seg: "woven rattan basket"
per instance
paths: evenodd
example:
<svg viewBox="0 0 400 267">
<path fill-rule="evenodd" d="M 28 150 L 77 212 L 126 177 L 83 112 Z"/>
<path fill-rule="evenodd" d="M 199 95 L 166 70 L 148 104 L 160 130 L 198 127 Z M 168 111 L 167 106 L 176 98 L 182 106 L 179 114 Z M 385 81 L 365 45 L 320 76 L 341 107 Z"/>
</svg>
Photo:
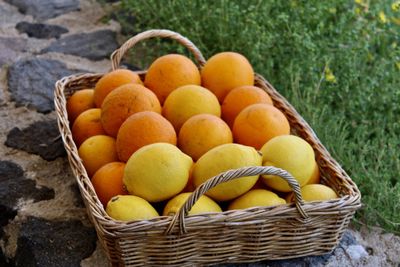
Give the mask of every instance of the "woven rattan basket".
<svg viewBox="0 0 400 267">
<path fill-rule="evenodd" d="M 102 74 L 81 74 L 63 78 L 56 83 L 55 102 L 59 128 L 68 156 L 71 167 L 77 181 L 90 218 L 95 226 L 99 239 L 107 253 L 110 262 L 116 266 L 164 266 L 168 265 L 181 266 L 206 265 L 233 262 L 252 262 L 264 260 L 286 259 L 309 255 L 319 255 L 328 253 L 334 249 L 355 212 L 360 206 L 360 192 L 354 183 L 321 143 L 311 128 L 289 103 L 261 75 L 256 75 L 255 84 L 265 90 L 271 97 L 275 106 L 285 114 L 291 126 L 292 133 L 303 138 L 313 147 L 320 170 L 322 182 L 334 189 L 340 198 L 328 201 L 303 203 L 297 181 L 288 172 L 272 167 L 250 167 L 228 171 L 212 178 L 197 188 L 180 211 L 173 217 L 162 216 L 151 220 L 124 222 L 114 220 L 108 216 L 98 198 L 82 163 L 72 137 L 66 109 L 66 101 L 71 94 L 78 90 L 93 87 Z M 272 174 L 279 175 L 287 180 L 295 192 L 295 203 L 271 207 L 261 207 L 207 214 L 187 216 L 187 212 L 199 197 L 209 189 L 222 182 L 244 176 L 257 174 Z M 139 42 L 149 38 L 157 37 L 174 39 L 189 49 L 196 59 L 200 69 L 205 62 L 201 53 L 189 40 L 174 32 L 166 30 L 150 30 L 134 36 L 112 54 L 112 69 L 118 68 L 121 59 L 125 52 Z"/>
</svg>

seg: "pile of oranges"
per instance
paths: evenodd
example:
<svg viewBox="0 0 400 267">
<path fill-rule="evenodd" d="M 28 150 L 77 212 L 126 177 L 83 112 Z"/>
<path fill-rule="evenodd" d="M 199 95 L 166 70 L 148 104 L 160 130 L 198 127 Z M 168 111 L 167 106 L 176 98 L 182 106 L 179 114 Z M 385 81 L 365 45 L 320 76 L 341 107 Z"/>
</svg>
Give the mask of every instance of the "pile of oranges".
<svg viewBox="0 0 400 267">
<path fill-rule="evenodd" d="M 236 143 L 259 150 L 270 140 L 277 136 L 290 135 L 290 125 L 284 114 L 274 106 L 270 96 L 262 89 L 254 86 L 254 72 L 250 63 L 243 55 L 233 52 L 223 52 L 212 56 L 200 70 L 190 59 L 182 55 L 170 54 L 157 58 L 150 66 L 143 80 L 134 72 L 124 69 L 118 69 L 104 75 L 96 84 L 94 88 L 77 91 L 67 100 L 67 110 L 72 129 L 72 135 L 88 175 L 100 200 L 104 206 L 115 196 L 128 194 L 123 183 L 124 169 L 131 156 L 140 149 L 151 144 L 166 143 L 176 146 L 195 162 L 211 149 L 225 144 Z M 318 183 L 319 174 L 315 168 L 314 183 Z M 183 192 L 195 189 L 188 183 Z"/>
</svg>

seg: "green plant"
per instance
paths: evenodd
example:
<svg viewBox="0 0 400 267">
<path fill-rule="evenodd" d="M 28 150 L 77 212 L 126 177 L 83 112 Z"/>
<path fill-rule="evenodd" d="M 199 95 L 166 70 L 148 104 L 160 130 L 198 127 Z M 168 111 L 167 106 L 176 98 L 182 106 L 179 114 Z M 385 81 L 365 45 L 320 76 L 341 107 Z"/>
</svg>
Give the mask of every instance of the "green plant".
<svg viewBox="0 0 400 267">
<path fill-rule="evenodd" d="M 178 32 L 192 40 L 207 57 L 221 51 L 234 51 L 242 53 L 250 60 L 256 71 L 268 79 L 296 108 L 311 125 L 323 143 L 356 182 L 362 193 L 363 208 L 357 213 L 356 220 L 369 225 L 378 225 L 390 231 L 400 232 L 400 159 L 399 155 L 400 141 L 400 58 L 399 11 L 391 7 L 391 2 L 358 0 L 354 1 L 305 1 L 295 0 L 285 1 L 237 0 L 205 1 L 195 0 L 191 1 L 177 0 L 164 1 L 148 0 L 123 0 L 121 8 L 127 14 L 134 15 L 138 23 L 132 24 L 121 16 L 120 21 L 125 32 L 131 34 L 148 29 L 167 28 Z M 141 63 L 143 67 L 160 54 L 170 51 L 187 52 L 173 42 L 151 41 L 135 49 L 134 64 Z"/>
</svg>

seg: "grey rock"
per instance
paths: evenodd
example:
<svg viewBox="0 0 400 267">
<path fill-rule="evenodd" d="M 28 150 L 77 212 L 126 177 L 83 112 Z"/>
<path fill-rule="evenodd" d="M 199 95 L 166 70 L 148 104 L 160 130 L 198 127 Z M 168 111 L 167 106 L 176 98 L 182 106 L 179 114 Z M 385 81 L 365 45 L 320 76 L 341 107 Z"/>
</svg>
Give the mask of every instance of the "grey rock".
<svg viewBox="0 0 400 267">
<path fill-rule="evenodd" d="M 5 46 L 15 51 L 24 52 L 27 50 L 27 39 L 23 38 L 13 37 L 0 37 L 0 43 Z"/>
<path fill-rule="evenodd" d="M 23 38 L 1 37 L 0 38 L 0 67 L 1 67 L 6 64 L 9 64 L 15 61 L 19 58 L 20 53 L 26 52 L 27 48 L 27 40 Z"/>
<path fill-rule="evenodd" d="M 23 171 L 21 167 L 15 163 L 10 161 L 0 161 L 0 229 L 16 216 L 17 212 L 16 205 L 19 199 L 31 199 L 35 202 L 43 200 L 53 199 L 55 194 L 53 189 L 45 187 L 38 187 L 35 181 L 30 179 L 26 179 Z"/>
<path fill-rule="evenodd" d="M 40 20 L 45 20 L 51 18 L 73 11 L 79 10 L 79 0 L 7 0 L 5 1 L 17 7 L 20 12 L 24 14 L 31 15 L 36 19 L 42 21 Z"/>
<path fill-rule="evenodd" d="M 80 221 L 75 220 L 71 221 L 50 221 L 34 217 L 30 217 L 21 227 L 17 243 L 17 249 L 15 257 L 15 266 L 39 266 L 44 267 L 49 266 L 68 267 L 79 266 L 82 259 L 86 258 L 92 254 L 96 246 L 96 234 L 94 228 L 85 227 Z"/>
<path fill-rule="evenodd" d="M 55 159 L 59 157 L 65 156 L 66 154 L 59 132 L 56 120 L 49 121 L 42 121 L 36 122 L 30 125 L 26 128 L 22 130 L 16 127 L 14 128 L 8 133 L 7 138 L 5 145 L 25 151 L 31 153 L 39 155 L 44 159 L 50 161 Z"/>
<path fill-rule="evenodd" d="M 82 33 L 70 35 L 57 40 L 41 51 L 42 53 L 51 52 L 55 52 L 79 56 L 93 60 L 101 60 L 109 57 L 113 51 L 119 47 L 116 38 L 116 32 L 109 30 L 100 30 L 95 32 L 87 33 Z"/>
<path fill-rule="evenodd" d="M 75 206 L 84 208 L 85 206 L 77 183 L 75 183 L 70 186 L 72 193 L 73 191 L 74 197 L 74 204 Z"/>
<path fill-rule="evenodd" d="M 58 38 L 63 34 L 68 32 L 67 28 L 56 25 L 47 24 L 39 23 L 31 23 L 23 21 L 21 22 L 20 22 L 16 25 L 16 29 L 21 33 L 25 33 L 30 37 L 41 39 Z"/>
<path fill-rule="evenodd" d="M 5 267 L 11 267 L 15 266 L 12 260 L 7 258 L 4 254 L 2 250 L 0 248 L 0 266 Z"/>
<path fill-rule="evenodd" d="M 24 15 L 19 12 L 18 11 L 16 7 L 4 2 L 5 1 L 0 1 L 0 31 L 3 35 L 6 32 L 8 32 L 4 30 L 8 28 L 14 28 L 15 24 L 20 21 L 24 19 Z"/>
<path fill-rule="evenodd" d="M 346 248 L 352 245 L 354 245 L 358 244 L 356 239 L 353 234 L 350 233 L 352 232 L 347 231 L 343 233 L 341 240 L 339 245 L 342 247 Z"/>
<path fill-rule="evenodd" d="M 357 261 L 362 258 L 366 257 L 369 255 L 363 246 L 359 245 L 350 245 L 346 250 L 347 253 L 352 260 Z"/>
<path fill-rule="evenodd" d="M 77 71 L 68 70 L 65 64 L 59 61 L 46 59 L 37 59 L 27 59 L 19 60 L 10 67 L 8 71 L 8 86 L 12 100 L 15 101 L 17 106 L 26 106 L 35 108 L 38 111 L 42 113 L 47 113 L 54 110 L 54 90 L 56 81 L 65 76 L 68 76 Z"/>
</svg>

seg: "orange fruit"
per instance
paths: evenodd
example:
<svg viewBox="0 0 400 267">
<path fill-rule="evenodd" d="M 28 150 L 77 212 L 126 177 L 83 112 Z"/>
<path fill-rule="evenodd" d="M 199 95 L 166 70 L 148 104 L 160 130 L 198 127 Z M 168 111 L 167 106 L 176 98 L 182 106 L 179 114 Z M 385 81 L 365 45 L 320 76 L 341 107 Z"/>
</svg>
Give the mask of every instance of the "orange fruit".
<svg viewBox="0 0 400 267">
<path fill-rule="evenodd" d="M 124 195 L 128 194 L 123 185 L 123 177 L 124 173 L 125 163 L 119 162 L 111 162 L 106 164 L 96 171 L 93 176 L 91 180 L 92 184 L 101 203 L 106 206 L 108 202 L 113 196 L 120 195 Z"/>
<path fill-rule="evenodd" d="M 175 131 L 170 122 L 159 114 L 152 111 L 143 111 L 131 115 L 121 126 L 117 134 L 116 145 L 118 156 L 121 161 L 126 162 L 135 151 L 144 146 L 150 144 L 162 142 L 176 145 L 177 139 Z"/>
<path fill-rule="evenodd" d="M 190 84 L 199 85 L 201 84 L 201 79 L 199 71 L 197 67 L 190 59 L 185 56 L 176 54 L 167 54 L 169 55 L 162 56 L 156 59 L 150 66 L 145 76 L 144 85 L 156 94 L 162 105 L 170 93 L 177 88 L 181 86 Z"/>
<path fill-rule="evenodd" d="M 164 104 L 162 111 L 163 116 L 171 122 L 175 129 L 177 133 L 185 121 L 191 117 L 198 114 L 212 114 L 220 117 L 221 113 L 221 108 L 217 99 L 214 94 L 205 88 L 197 85 L 187 85 L 178 88 L 171 93 L 167 98 Z"/>
<path fill-rule="evenodd" d="M 97 135 L 89 138 L 82 143 L 78 150 L 78 153 L 83 162 L 83 164 L 87 172 L 89 177 L 92 177 L 94 173 L 104 165 L 108 163 L 118 161 L 118 157 L 116 151 L 115 139 L 111 137 L 104 135 Z"/>
<path fill-rule="evenodd" d="M 94 90 L 92 89 L 85 89 L 77 91 L 67 100 L 67 105 L 66 105 L 68 117 L 71 123 L 75 122 L 74 121 L 78 116 L 80 114 L 84 111 L 93 108 L 95 108 L 94 99 L 93 101 Z"/>
<path fill-rule="evenodd" d="M 132 71 L 125 69 L 117 69 L 106 74 L 101 78 L 98 81 L 95 86 L 94 96 L 94 100 L 96 107 L 101 108 L 104 98 L 113 90 L 122 85 L 130 83 L 142 84 L 139 75 Z"/>
<path fill-rule="evenodd" d="M 132 83 L 123 85 L 110 92 L 104 100 L 101 109 L 101 122 L 106 133 L 111 136 L 116 137 L 121 124 L 131 115 L 138 112 L 147 110 L 161 113 L 161 106 L 156 95 L 153 92 L 141 85 Z"/>
<path fill-rule="evenodd" d="M 228 125 L 221 119 L 215 115 L 207 114 L 200 114 L 192 117 L 185 122 L 180 130 L 178 137 L 178 146 L 183 152 L 192 157 L 195 162 L 205 153 L 209 150 L 219 145 L 233 142 L 233 139 L 231 131 Z"/>
<path fill-rule="evenodd" d="M 233 132 L 234 140 L 238 143 L 255 147 L 253 148 L 259 149 L 269 140 L 276 136 L 290 134 L 290 126 L 288 121 L 284 114 L 277 108 L 269 104 L 254 104 L 247 107 L 240 112 L 236 118 L 233 125 Z"/>
<path fill-rule="evenodd" d="M 259 103 L 270 104 L 272 105 L 273 103 L 270 97 L 267 92 L 260 88 L 253 86 L 242 86 L 234 89 L 227 94 L 223 102 L 221 107 L 222 113 L 222 117 L 229 126 L 232 127 L 234 120 L 239 113 L 245 108 L 250 105 Z"/>
<path fill-rule="evenodd" d="M 78 116 L 74 122 L 72 128 L 72 135 L 74 140 L 78 147 L 88 138 L 92 136 L 104 134 L 106 133 L 103 128 L 101 122 L 101 109 L 97 108 L 93 108 L 85 111 Z"/>
<path fill-rule="evenodd" d="M 208 59 L 201 71 L 201 75 L 202 85 L 212 91 L 217 97 L 221 104 L 222 103 L 226 95 L 233 89 L 240 86 L 250 85 L 254 85 L 254 72 L 252 67 L 248 60 L 241 54 L 234 52 L 221 52 Z"/>
</svg>

